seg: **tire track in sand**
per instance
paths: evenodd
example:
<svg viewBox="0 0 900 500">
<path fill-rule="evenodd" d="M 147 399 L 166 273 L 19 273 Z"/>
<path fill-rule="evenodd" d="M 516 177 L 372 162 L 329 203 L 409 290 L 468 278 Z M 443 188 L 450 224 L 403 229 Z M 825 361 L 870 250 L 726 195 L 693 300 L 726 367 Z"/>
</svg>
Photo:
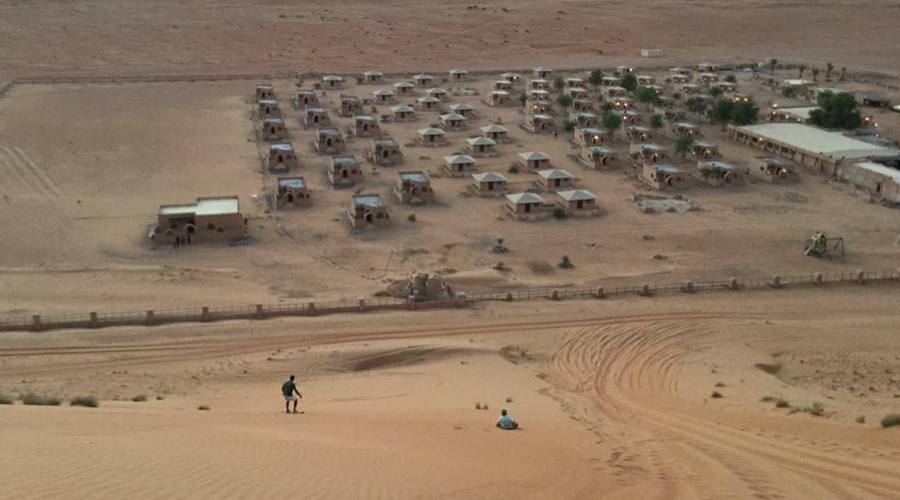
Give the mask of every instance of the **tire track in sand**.
<svg viewBox="0 0 900 500">
<path fill-rule="evenodd" d="M 714 496 L 752 496 L 758 498 L 780 498 L 800 494 L 810 497 L 834 496 L 851 498 L 862 496 L 886 497 L 900 491 L 900 477 L 895 472 L 897 463 L 867 461 L 869 449 L 841 457 L 815 446 L 799 447 L 787 444 L 777 437 L 745 430 L 747 426 L 737 427 L 713 409 L 679 399 L 677 381 L 681 367 L 693 352 L 715 338 L 714 315 L 690 317 L 675 315 L 669 319 L 661 317 L 618 325 L 606 324 L 569 331 L 548 363 L 555 379 L 566 389 L 582 393 L 594 399 L 600 409 L 609 419 L 607 435 L 619 434 L 608 463 L 615 468 L 617 455 L 631 449 L 631 464 L 640 464 L 628 471 L 633 480 L 654 481 L 662 492 L 671 491 L 672 484 L 696 484 L 699 490 Z"/>
</svg>

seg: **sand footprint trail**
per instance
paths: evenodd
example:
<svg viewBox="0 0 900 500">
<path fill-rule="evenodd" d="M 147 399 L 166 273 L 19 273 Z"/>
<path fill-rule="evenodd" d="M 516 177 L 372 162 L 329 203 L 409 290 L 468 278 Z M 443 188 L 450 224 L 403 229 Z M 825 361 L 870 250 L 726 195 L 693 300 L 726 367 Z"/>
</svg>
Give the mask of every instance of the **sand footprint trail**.
<svg viewBox="0 0 900 500">
<path fill-rule="evenodd" d="M 678 383 L 680 368 L 706 344 L 721 338 L 726 329 L 716 329 L 716 321 L 739 319 L 728 315 L 698 314 L 619 325 L 609 324 L 572 330 L 564 339 L 548 364 L 563 387 L 592 397 L 609 421 L 602 425 L 618 431 L 624 444 L 631 441 L 635 465 L 625 479 L 657 482 L 660 490 L 673 492 L 672 485 L 691 483 L 704 496 L 734 495 L 761 498 L 804 497 L 888 497 L 900 490 L 900 477 L 896 473 L 896 462 L 872 458 L 872 450 L 847 448 L 840 456 L 822 444 L 791 445 L 778 436 L 757 429 L 776 428 L 765 425 L 766 415 L 730 413 L 699 401 L 691 402 L 679 396 Z M 803 416 L 797 416 L 797 423 L 802 425 Z"/>
</svg>

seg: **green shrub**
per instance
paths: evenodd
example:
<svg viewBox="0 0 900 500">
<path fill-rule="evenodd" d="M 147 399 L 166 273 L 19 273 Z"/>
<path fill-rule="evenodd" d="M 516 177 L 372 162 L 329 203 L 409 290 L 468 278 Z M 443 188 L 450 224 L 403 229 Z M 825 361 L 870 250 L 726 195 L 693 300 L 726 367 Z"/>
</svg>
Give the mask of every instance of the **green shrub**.
<svg viewBox="0 0 900 500">
<path fill-rule="evenodd" d="M 81 396 L 73 398 L 70 402 L 70 406 L 80 406 L 92 408 L 96 408 L 99 407 L 99 402 L 96 397 L 92 396 Z"/>
<path fill-rule="evenodd" d="M 147 396 L 143 394 L 139 394 L 131 398 L 132 403 L 133 402 L 146 402 L 148 398 L 147 397 Z"/>
<path fill-rule="evenodd" d="M 775 404 L 776 409 L 777 408 L 786 408 L 790 407 L 790 406 L 789 402 L 783 399 L 778 399 Z"/>
<path fill-rule="evenodd" d="M 716 391 L 713 391 L 710 397 L 714 399 L 718 399 L 723 398 L 723 396 L 720 392 Z"/>
<path fill-rule="evenodd" d="M 805 408 L 804 407 L 803 411 L 811 415 L 816 416 L 824 416 L 824 407 L 821 403 L 815 402 L 810 406 Z"/>
<path fill-rule="evenodd" d="M 10 405 L 14 404 L 14 402 L 13 398 L 8 395 L 1 393 L 0 394 L 0 405 Z"/>
<path fill-rule="evenodd" d="M 881 424 L 883 428 L 886 428 L 896 426 L 900 426 L 900 414 L 889 414 L 882 419 Z"/>
<path fill-rule="evenodd" d="M 27 405 L 46 406 L 59 406 L 62 401 L 60 398 L 41 395 L 32 392 L 28 392 L 22 398 L 23 404 Z"/>
</svg>

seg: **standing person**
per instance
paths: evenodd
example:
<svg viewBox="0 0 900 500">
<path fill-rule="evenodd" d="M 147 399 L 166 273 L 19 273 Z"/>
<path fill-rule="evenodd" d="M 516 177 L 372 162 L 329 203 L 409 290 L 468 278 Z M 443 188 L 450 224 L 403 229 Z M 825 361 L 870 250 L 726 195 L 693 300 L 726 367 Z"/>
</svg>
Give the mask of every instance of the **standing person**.
<svg viewBox="0 0 900 500">
<path fill-rule="evenodd" d="M 286 413 L 291 413 L 289 406 L 293 401 L 293 413 L 297 413 L 298 398 L 302 398 L 302 395 L 297 388 L 294 375 L 290 375 L 289 380 L 282 384 L 282 392 L 285 402 Z"/>
</svg>

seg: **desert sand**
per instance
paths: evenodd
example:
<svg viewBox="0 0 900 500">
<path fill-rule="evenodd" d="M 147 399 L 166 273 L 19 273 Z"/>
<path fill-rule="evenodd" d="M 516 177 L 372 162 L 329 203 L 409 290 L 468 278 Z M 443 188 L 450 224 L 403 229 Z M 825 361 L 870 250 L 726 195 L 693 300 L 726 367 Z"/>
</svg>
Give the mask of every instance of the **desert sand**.
<svg viewBox="0 0 900 500">
<path fill-rule="evenodd" d="M 519 107 L 492 109 L 481 101 L 499 71 L 545 64 L 560 70 L 635 64 L 660 78 L 674 64 L 766 61 L 843 66 L 863 79 L 833 84 L 849 92 L 896 95 L 900 38 L 893 1 L 603 2 L 524 1 L 512 2 L 144 2 L 3 2 L 0 11 L 0 155 L 0 317 L 347 300 L 373 296 L 415 271 L 440 271 L 460 290 L 474 292 L 764 276 L 897 269 L 900 232 L 898 213 L 848 185 L 802 170 L 796 183 L 773 185 L 754 180 L 734 190 L 693 187 L 682 193 L 700 209 L 682 213 L 641 213 L 631 198 L 647 190 L 627 168 L 597 171 L 578 166 L 567 138 L 525 133 Z M 0 334 L 0 394 L 15 398 L 29 392 L 63 398 L 62 406 L 0 405 L 1 495 L 13 498 L 466 498 L 890 498 L 900 492 L 900 432 L 879 427 L 882 416 L 900 412 L 900 314 L 897 283 L 614 299 L 478 304 L 459 309 L 139 327 Z M 480 112 L 469 131 L 450 134 L 451 146 L 428 149 L 411 145 L 417 129 L 437 121 L 435 113 L 382 127 L 402 145 L 407 162 L 395 168 L 366 167 L 360 190 L 383 195 L 395 223 L 381 231 L 350 231 L 344 213 L 353 190 L 330 189 L 324 165 L 289 101 L 298 74 L 429 71 L 442 78 L 453 67 L 487 71 L 462 85 L 438 82 Z M 467 180 L 444 177 L 439 163 L 479 127 L 500 119 L 511 133 L 498 158 L 479 160 L 479 171 L 501 171 L 515 186 L 529 187 L 535 176 L 506 171 L 519 151 L 542 150 L 597 195 L 601 216 L 524 223 L 503 216 L 502 200 L 467 196 Z M 264 201 L 275 179 L 260 168 L 250 96 L 259 74 L 271 74 L 301 166 L 314 198 L 309 208 L 273 212 Z M 159 205 L 236 194 L 250 225 L 242 246 L 155 247 L 146 237 Z M 422 208 L 402 205 L 391 197 L 397 170 L 421 169 L 430 175 L 438 201 Z M 846 237 L 848 253 L 844 259 L 820 260 L 802 256 L 803 241 L 813 230 Z M 702 135 L 720 146 L 726 160 L 747 167 L 759 153 L 727 142 L 720 127 L 702 121 Z M 291 373 L 299 378 L 302 415 L 285 415 L 278 386 Z M 760 104 L 795 104 L 738 72 L 737 86 Z M 884 137 L 898 139 L 900 114 L 873 111 Z M 493 427 L 502 407 L 521 423 L 521 430 L 506 433 Z M 383 86 L 350 85 L 342 92 L 364 97 L 403 78 L 393 74 Z M 201 75 L 224 81 L 150 82 L 158 75 Z M 328 92 L 323 100 L 341 129 L 352 123 L 334 112 L 339 92 Z M 145 76 L 147 82 L 109 84 L 91 78 Z M 70 398 L 98 397 L 99 408 L 69 407 Z M 661 59 L 639 59 L 639 48 L 663 48 Z M 370 141 L 356 138 L 349 148 L 361 158 Z M 41 84 L 4 84 L 22 78 L 45 78 Z M 51 83 L 62 77 L 79 77 L 82 83 Z M 500 237 L 510 252 L 491 252 Z M 779 70 L 777 78 L 796 77 L 796 70 Z M 629 144 L 620 137 L 613 148 L 625 152 Z M 575 269 L 555 267 L 565 255 Z M 671 148 L 671 134 L 655 141 Z"/>
<path fill-rule="evenodd" d="M 6 336 L 0 355 L 0 388 L 63 395 L 91 393 L 103 398 L 100 408 L 2 406 L 5 492 L 17 498 L 132 496 L 136 498 L 294 496 L 307 498 L 412 497 L 483 498 L 886 498 L 897 492 L 900 434 L 877 426 L 882 415 L 898 408 L 897 308 L 888 305 L 898 293 L 892 286 L 726 293 L 692 297 L 556 303 L 553 308 L 523 304 L 478 307 L 467 314 L 432 312 L 184 326 Z M 303 415 L 284 415 L 278 384 L 291 372 L 299 377 Z M 492 424 L 503 407 L 523 424 L 517 432 L 498 431 Z M 766 397 L 783 398 L 799 410 L 821 402 L 823 416 L 774 406 Z M 127 401 L 138 393 L 149 396 L 147 402 Z"/>
</svg>

